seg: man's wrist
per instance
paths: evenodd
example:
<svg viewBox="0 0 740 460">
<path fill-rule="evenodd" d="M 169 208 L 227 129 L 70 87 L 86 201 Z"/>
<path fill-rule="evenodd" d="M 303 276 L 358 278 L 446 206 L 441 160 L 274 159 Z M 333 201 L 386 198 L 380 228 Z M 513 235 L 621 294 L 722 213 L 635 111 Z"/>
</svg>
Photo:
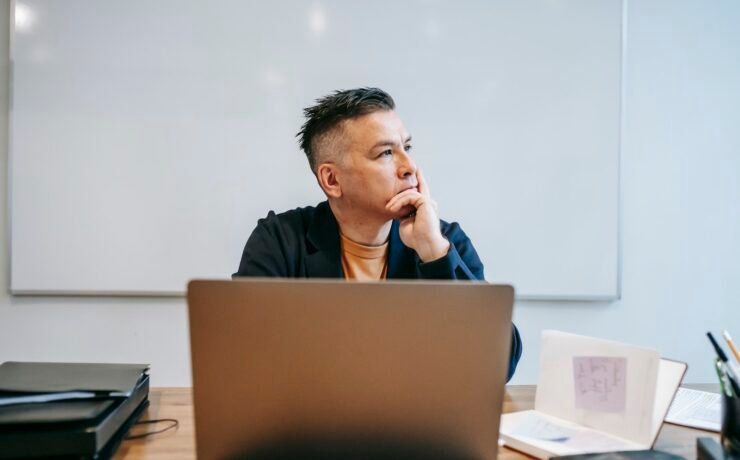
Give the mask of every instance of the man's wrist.
<svg viewBox="0 0 740 460">
<path fill-rule="evenodd" d="M 447 255 L 451 243 L 440 234 L 438 239 L 436 239 L 432 242 L 422 251 L 416 251 L 423 263 L 431 262 L 439 259 Z"/>
</svg>

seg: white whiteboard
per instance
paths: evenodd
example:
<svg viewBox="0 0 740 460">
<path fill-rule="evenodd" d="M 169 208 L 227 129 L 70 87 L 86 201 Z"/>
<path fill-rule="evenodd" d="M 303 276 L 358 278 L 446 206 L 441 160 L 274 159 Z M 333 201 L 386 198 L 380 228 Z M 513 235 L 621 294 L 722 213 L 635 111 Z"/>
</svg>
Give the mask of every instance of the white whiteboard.
<svg viewBox="0 0 740 460">
<path fill-rule="evenodd" d="M 174 1 L 17 0 L 15 7 L 11 116 L 11 289 L 13 293 L 145 294 L 180 295 L 191 277 L 226 277 L 236 270 L 244 243 L 260 216 L 320 202 L 323 198 L 294 137 L 302 122 L 301 109 L 334 89 L 377 85 L 395 96 L 399 112 L 414 138 L 416 161 L 424 169 L 443 219 L 460 222 L 480 253 L 489 282 L 513 282 L 520 298 L 613 298 L 618 296 L 618 217 L 622 6 L 620 1 L 565 0 L 487 1 L 374 1 L 266 2 L 178 0 Z"/>
</svg>

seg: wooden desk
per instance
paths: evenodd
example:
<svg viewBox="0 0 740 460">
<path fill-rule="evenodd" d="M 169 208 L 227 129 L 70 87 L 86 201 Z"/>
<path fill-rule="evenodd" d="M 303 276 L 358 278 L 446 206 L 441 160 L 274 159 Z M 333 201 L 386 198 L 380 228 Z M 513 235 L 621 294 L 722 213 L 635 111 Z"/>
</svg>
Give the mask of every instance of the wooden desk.
<svg viewBox="0 0 740 460">
<path fill-rule="evenodd" d="M 153 388 L 150 393 L 151 404 L 140 420 L 164 418 L 173 418 L 179 420 L 179 426 L 176 432 L 170 431 L 145 438 L 123 442 L 114 458 L 119 460 L 128 459 L 182 460 L 195 458 L 194 426 L 191 388 Z M 690 429 L 668 424 L 664 424 L 655 447 L 660 450 L 671 452 L 689 459 L 696 458 L 695 441 L 697 437 L 708 436 L 720 437 L 715 433 Z M 535 385 L 515 385 L 507 387 L 504 403 L 504 412 L 524 410 L 533 408 Z M 506 460 L 529 458 L 524 455 L 504 447 L 499 450 L 499 458 Z M 694 385 L 690 387 L 710 391 L 716 391 L 716 385 Z M 151 425 L 135 427 L 134 434 L 157 428 Z"/>
</svg>

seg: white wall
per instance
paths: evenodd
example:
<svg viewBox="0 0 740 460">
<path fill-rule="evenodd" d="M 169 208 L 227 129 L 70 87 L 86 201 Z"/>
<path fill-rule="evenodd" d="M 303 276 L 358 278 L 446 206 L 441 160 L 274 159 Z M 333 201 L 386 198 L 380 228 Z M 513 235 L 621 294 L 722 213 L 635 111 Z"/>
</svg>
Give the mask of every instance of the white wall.
<svg viewBox="0 0 740 460">
<path fill-rule="evenodd" d="M 519 303 L 516 308 L 515 317 L 524 337 L 525 353 L 514 383 L 535 383 L 540 330 L 550 328 L 605 337 L 657 348 L 663 355 L 689 362 L 688 382 L 714 382 L 710 351 L 703 332 L 728 328 L 740 338 L 740 129 L 740 32 L 733 30 L 740 21 L 740 4 L 734 0 L 716 1 L 630 1 L 628 11 L 622 163 L 623 300 L 610 303 Z M 0 250 L 0 360 L 126 361 L 151 363 L 153 385 L 161 386 L 190 384 L 186 307 L 183 299 L 34 297 L 16 298 L 8 296 L 9 275 L 7 185 L 0 186 L 0 237 L 5 243 Z M 0 12 L 0 177 L 7 178 L 8 64 L 8 1 L 1 1 Z"/>
</svg>

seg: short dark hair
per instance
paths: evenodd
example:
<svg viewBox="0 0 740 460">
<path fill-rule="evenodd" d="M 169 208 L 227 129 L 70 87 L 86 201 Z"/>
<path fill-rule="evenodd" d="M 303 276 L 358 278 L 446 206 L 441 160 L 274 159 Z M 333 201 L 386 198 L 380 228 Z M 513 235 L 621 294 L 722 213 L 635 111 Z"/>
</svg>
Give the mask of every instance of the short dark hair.
<svg viewBox="0 0 740 460">
<path fill-rule="evenodd" d="M 350 90 L 339 90 L 316 100 L 316 105 L 308 107 L 303 110 L 306 120 L 297 135 L 301 149 L 305 152 L 311 168 L 315 174 L 317 165 L 316 152 L 317 141 L 324 135 L 339 125 L 342 121 L 354 118 L 377 111 L 395 109 L 395 103 L 392 97 L 380 88 L 364 87 Z"/>
</svg>

